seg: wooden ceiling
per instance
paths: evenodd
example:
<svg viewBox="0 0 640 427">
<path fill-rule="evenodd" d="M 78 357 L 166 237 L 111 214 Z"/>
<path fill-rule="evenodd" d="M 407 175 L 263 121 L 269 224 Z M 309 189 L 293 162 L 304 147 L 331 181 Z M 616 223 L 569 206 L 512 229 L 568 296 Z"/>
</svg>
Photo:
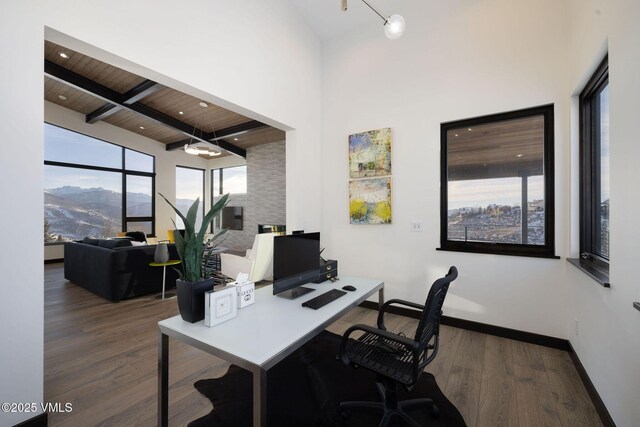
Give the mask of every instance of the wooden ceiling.
<svg viewBox="0 0 640 427">
<path fill-rule="evenodd" d="M 448 175 L 450 181 L 460 180 L 541 175 L 543 171 L 544 129 L 544 118 L 542 114 L 537 116 L 513 119 L 467 127 L 455 128 L 447 131 L 447 145 Z"/>
<path fill-rule="evenodd" d="M 200 106 L 202 100 L 148 80 L 144 78 L 45 40 L 45 72 L 44 83 L 46 100 L 85 115 L 88 124 L 100 120 L 166 144 L 168 150 L 179 149 L 188 141 L 204 140 L 223 148 L 221 157 L 233 154 L 245 157 L 246 148 L 262 144 L 285 140 L 285 132 L 207 102 L 207 107 Z M 61 53 L 67 54 L 67 58 L 62 58 Z"/>
</svg>

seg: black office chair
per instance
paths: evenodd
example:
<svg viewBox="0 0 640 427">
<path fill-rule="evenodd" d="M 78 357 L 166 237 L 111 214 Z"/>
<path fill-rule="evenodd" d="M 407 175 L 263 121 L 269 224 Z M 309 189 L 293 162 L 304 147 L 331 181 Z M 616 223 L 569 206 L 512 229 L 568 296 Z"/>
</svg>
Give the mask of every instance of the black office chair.
<svg viewBox="0 0 640 427">
<path fill-rule="evenodd" d="M 431 287 L 425 305 L 418 304 L 398 299 L 392 299 L 383 304 L 379 311 L 376 328 L 366 325 L 355 325 L 349 328 L 342 337 L 339 356 L 344 363 L 367 369 L 376 373 L 376 385 L 383 402 L 342 402 L 340 406 L 342 410 L 357 409 L 384 413 L 379 427 L 388 426 L 395 415 L 411 426 L 420 427 L 420 425 L 405 412 L 411 408 L 424 405 L 430 408 L 433 415 L 437 416 L 439 411 L 430 398 L 413 399 L 397 402 L 396 385 L 399 383 L 409 390 L 415 385 L 424 369 L 435 358 L 438 348 L 440 319 L 442 314 L 442 308 L 449 285 L 458 275 L 457 268 L 452 265 L 446 276 L 435 281 Z M 384 314 L 388 307 L 394 304 L 398 304 L 422 310 L 422 315 L 414 339 L 388 332 L 384 325 Z M 365 331 L 363 335 L 356 340 L 349 340 L 349 336 L 355 331 Z"/>
</svg>

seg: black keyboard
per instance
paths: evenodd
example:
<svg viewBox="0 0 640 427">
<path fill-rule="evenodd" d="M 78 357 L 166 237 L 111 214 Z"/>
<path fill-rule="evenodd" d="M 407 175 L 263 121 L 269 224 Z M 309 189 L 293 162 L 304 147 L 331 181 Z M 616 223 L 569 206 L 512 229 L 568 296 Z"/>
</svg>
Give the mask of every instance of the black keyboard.
<svg viewBox="0 0 640 427">
<path fill-rule="evenodd" d="M 307 307 L 316 310 L 346 294 L 348 292 L 336 289 L 332 289 L 307 301 L 301 304 L 303 307 Z"/>
</svg>

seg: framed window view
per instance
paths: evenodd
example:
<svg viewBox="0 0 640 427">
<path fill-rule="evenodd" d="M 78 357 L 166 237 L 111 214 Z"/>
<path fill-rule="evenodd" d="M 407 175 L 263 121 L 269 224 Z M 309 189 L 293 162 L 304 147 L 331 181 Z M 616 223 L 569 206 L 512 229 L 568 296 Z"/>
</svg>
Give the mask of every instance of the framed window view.
<svg viewBox="0 0 640 427">
<path fill-rule="evenodd" d="M 546 105 L 532 108 L 445 123 L 441 125 L 441 250 L 555 258 L 554 229 L 554 176 L 553 171 L 554 121 L 554 105 Z"/>
<path fill-rule="evenodd" d="M 609 154 L 609 94 L 608 57 L 605 57 L 590 79 L 580 95 L 580 208 L 580 256 L 582 260 L 590 263 L 593 267 L 598 268 L 608 276 L 609 254 L 609 219 L 610 215 Z"/>
</svg>

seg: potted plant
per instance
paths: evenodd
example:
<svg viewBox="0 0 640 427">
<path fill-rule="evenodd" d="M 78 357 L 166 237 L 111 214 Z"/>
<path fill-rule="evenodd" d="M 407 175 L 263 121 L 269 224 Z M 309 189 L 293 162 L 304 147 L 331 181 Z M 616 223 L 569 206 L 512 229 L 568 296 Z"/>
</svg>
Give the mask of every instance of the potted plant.
<svg viewBox="0 0 640 427">
<path fill-rule="evenodd" d="M 176 281 L 177 295 L 180 314 L 184 320 L 193 323 L 204 319 L 204 293 L 214 288 L 214 278 L 204 278 L 202 267 L 204 238 L 209 224 L 228 202 L 228 194 L 223 195 L 212 207 L 203 219 L 199 231 L 194 230 L 199 203 L 199 198 L 195 200 L 185 217 L 163 194 L 158 194 L 168 203 L 182 220 L 185 228 L 184 235 L 176 231 L 174 235 L 175 245 L 181 261 L 181 272 L 178 268 L 179 279 Z M 217 232 L 211 240 L 214 245 L 227 230 L 223 229 Z"/>
</svg>

